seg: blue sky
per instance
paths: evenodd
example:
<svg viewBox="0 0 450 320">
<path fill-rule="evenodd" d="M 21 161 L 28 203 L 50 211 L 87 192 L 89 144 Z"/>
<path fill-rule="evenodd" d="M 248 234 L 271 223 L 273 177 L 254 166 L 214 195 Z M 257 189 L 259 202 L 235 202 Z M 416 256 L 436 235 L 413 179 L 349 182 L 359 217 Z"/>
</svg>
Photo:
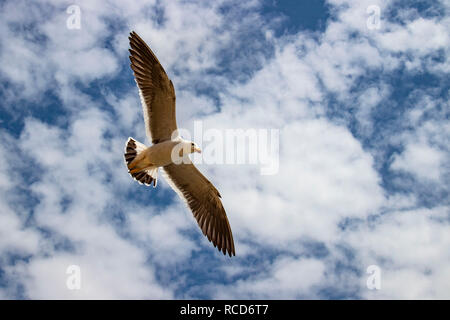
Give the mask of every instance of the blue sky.
<svg viewBox="0 0 450 320">
<path fill-rule="evenodd" d="M 256 1 L 122 1 L 84 1 L 69 2 L 49 1 L 8 1 L 0 3 L 0 133 L 0 299 L 38 299 L 172 299 L 176 298 L 237 299 L 380 299 L 449 298 L 450 286 L 449 127 L 449 1 Z M 137 31 L 157 55 L 176 87 L 178 126 L 192 130 L 194 121 L 201 121 L 205 129 L 279 129 L 279 172 L 263 177 L 255 165 L 203 165 L 199 167 L 221 192 L 236 243 L 236 258 L 224 257 L 203 237 L 188 209 L 161 177 L 157 189 L 139 185 L 129 177 L 123 162 L 123 147 L 129 135 L 147 144 L 138 93 L 128 61 L 128 34 L 132 30 Z M 74 265 L 81 267 L 81 289 L 71 291 L 67 286 L 67 267 Z M 367 289 L 367 268 L 373 264 L 381 270 L 381 289 Z M 80 8 L 80 29 L 68 29 L 66 8 L 74 4 Z M 380 9 L 380 28 L 373 28 L 372 5 Z"/>
</svg>

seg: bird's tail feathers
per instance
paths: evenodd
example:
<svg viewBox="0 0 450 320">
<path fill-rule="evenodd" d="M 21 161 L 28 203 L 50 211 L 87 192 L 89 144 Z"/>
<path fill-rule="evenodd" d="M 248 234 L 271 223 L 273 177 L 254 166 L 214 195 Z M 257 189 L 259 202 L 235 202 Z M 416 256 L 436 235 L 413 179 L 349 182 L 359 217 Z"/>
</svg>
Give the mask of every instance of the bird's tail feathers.
<svg viewBox="0 0 450 320">
<path fill-rule="evenodd" d="M 157 184 L 158 167 L 152 167 L 142 171 L 130 173 L 130 164 L 137 156 L 139 154 L 147 148 L 144 144 L 141 143 L 130 137 L 127 141 L 125 148 L 124 156 L 126 165 L 129 170 L 130 175 L 137 181 L 142 184 L 149 185 L 153 184 L 155 188 Z"/>
</svg>

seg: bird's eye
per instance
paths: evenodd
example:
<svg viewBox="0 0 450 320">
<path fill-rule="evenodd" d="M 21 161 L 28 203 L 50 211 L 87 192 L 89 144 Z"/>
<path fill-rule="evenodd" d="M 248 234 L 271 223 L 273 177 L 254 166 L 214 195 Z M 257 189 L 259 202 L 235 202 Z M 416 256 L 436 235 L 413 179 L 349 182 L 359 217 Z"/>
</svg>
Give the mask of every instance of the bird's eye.
<svg viewBox="0 0 450 320">
<path fill-rule="evenodd" d="M 194 146 L 194 143 L 191 143 L 191 146 Z"/>
</svg>

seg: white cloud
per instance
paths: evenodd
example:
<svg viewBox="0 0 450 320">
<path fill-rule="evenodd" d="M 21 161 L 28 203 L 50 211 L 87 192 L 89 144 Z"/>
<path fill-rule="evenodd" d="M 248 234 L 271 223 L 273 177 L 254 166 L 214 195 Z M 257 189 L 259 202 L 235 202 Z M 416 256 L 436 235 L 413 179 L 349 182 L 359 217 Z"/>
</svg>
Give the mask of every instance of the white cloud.
<svg viewBox="0 0 450 320">
<path fill-rule="evenodd" d="M 428 19 L 418 18 L 418 19 L 411 21 L 405 26 L 396 25 L 392 26 L 392 30 L 380 34 L 379 39 L 380 44 L 384 49 L 396 52 L 403 52 L 413 50 L 421 56 L 422 56 L 436 50 L 448 47 L 449 41 L 450 40 L 445 25 Z"/>
<path fill-rule="evenodd" d="M 410 97 L 414 103 L 413 107 L 407 113 L 405 119 L 407 125 L 414 126 L 415 130 L 406 132 L 395 139 L 397 143 L 405 145 L 401 153 L 394 155 L 391 167 L 394 170 L 399 170 L 405 172 L 412 173 L 416 178 L 425 183 L 441 183 L 444 187 L 446 176 L 450 172 L 446 161 L 450 152 L 447 141 L 450 136 L 450 126 L 445 119 L 446 115 L 444 110 L 448 107 L 448 101 L 443 101 L 439 98 L 434 98 L 418 90 L 412 93 Z"/>
<path fill-rule="evenodd" d="M 441 168 L 446 158 L 446 154 L 438 149 L 430 147 L 429 145 L 417 143 L 411 143 L 406 146 L 406 148 L 400 156 L 396 156 L 392 165 L 392 169 L 397 170 L 404 170 L 413 173 L 422 179 L 436 180 L 440 179 L 442 170 Z"/>
<path fill-rule="evenodd" d="M 171 208 L 162 214 L 152 215 L 149 213 L 157 212 L 156 208 L 146 208 L 137 213 L 130 214 L 129 220 L 129 231 L 131 235 L 141 242 L 143 246 L 153 254 L 152 262 L 165 266 L 169 266 L 187 260 L 197 249 L 197 245 L 185 235 L 181 232 L 196 227 L 196 223 L 193 217 L 189 217 L 179 212 L 184 210 L 182 204 Z"/>
<path fill-rule="evenodd" d="M 311 299 L 310 293 L 311 287 L 321 282 L 325 271 L 325 266 L 322 261 L 315 259 L 296 259 L 289 257 L 279 257 L 275 263 L 268 268 L 270 269 L 256 276 L 252 276 L 245 280 L 239 280 L 234 284 L 226 287 L 218 286 L 215 290 L 214 299 L 292 299 L 304 297 L 306 294 Z"/>
<path fill-rule="evenodd" d="M 417 209 L 401 211 L 394 211 L 378 217 L 373 227 L 361 228 L 358 232 L 350 234 L 347 240 L 351 242 L 352 247 L 358 249 L 361 260 L 361 269 L 365 270 L 368 265 L 377 264 L 381 269 L 381 291 L 361 290 L 367 298 L 398 299 L 445 298 L 450 288 L 449 283 L 449 275 L 450 257 L 447 250 L 450 240 L 447 230 L 448 208 L 444 207 L 439 207 L 431 210 L 425 209 Z"/>
<path fill-rule="evenodd" d="M 289 246 L 290 241 L 307 237 L 326 242 L 336 240 L 338 231 L 337 224 L 343 217 L 364 217 L 379 206 L 384 199 L 378 183 L 378 178 L 372 167 L 372 158 L 363 152 L 359 144 L 344 128 L 333 125 L 324 120 L 307 120 L 288 125 L 282 130 L 281 137 L 280 172 L 276 175 L 255 177 L 255 171 L 246 171 L 233 168 L 229 170 L 220 170 L 220 175 L 217 179 L 226 205 L 230 213 L 231 221 L 235 223 L 239 232 L 268 245 L 278 247 L 283 244 Z M 231 180 L 225 178 L 230 175 L 231 171 L 235 171 L 236 178 Z M 247 200 L 243 203 L 237 200 L 243 197 Z M 240 189 L 238 193 L 234 191 L 238 185 Z"/>
<path fill-rule="evenodd" d="M 152 268 L 145 263 L 145 256 L 135 247 L 118 241 L 114 241 L 106 246 L 102 244 L 86 248 L 82 254 L 57 254 L 51 257 L 34 258 L 30 263 L 16 266 L 14 276 L 18 278 L 24 285 L 28 298 L 33 299 L 168 299 L 172 297 L 171 291 L 156 284 Z M 67 282 L 70 276 L 66 271 L 72 264 L 80 267 L 80 282 L 81 286 L 79 290 L 68 287 Z M 117 236 L 110 239 L 117 240 Z"/>
</svg>

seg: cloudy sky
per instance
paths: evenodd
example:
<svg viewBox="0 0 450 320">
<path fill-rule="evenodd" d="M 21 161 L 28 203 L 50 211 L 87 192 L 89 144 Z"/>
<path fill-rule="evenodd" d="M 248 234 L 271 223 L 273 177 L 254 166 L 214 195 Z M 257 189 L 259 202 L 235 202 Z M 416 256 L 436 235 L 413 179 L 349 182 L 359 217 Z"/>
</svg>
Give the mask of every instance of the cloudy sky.
<svg viewBox="0 0 450 320">
<path fill-rule="evenodd" d="M 317 1 L 236 0 L 204 1 L 103 1 L 3 1 L 0 6 L 0 299 L 120 299 L 219 299 L 308 299 L 450 298 L 450 164 L 449 81 L 450 61 L 450 1 L 355 1 L 339 0 Z M 279 129 L 279 169 L 274 175 L 261 175 L 258 165 L 203 165 L 199 167 L 220 191 L 233 230 L 237 257 L 223 257 L 203 236 L 191 214 L 162 178 L 155 190 L 138 184 L 129 177 L 123 161 L 123 147 L 129 135 L 147 144 L 139 98 L 128 60 L 128 33 L 134 29 L 152 48 L 175 84 L 178 126 L 192 130 L 194 121 L 202 121 L 203 129 Z M 80 267 L 80 289 L 67 285 L 71 265 Z M 379 287 L 367 286 L 370 269 L 376 271 Z M 73 17 L 79 7 L 79 29 Z"/>
</svg>

